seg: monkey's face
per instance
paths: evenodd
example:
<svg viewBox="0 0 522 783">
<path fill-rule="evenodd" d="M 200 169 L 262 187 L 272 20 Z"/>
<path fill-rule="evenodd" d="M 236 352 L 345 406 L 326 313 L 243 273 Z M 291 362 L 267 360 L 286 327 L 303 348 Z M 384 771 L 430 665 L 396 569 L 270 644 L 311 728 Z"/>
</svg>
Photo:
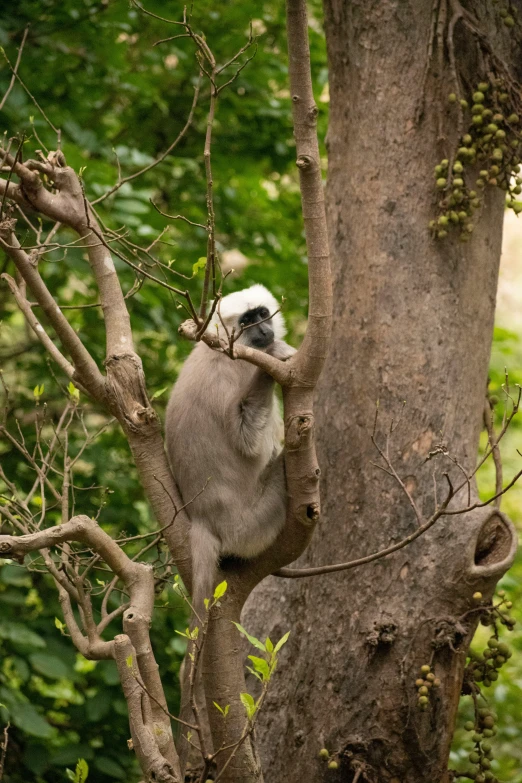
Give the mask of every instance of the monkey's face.
<svg viewBox="0 0 522 783">
<path fill-rule="evenodd" d="M 268 348 L 274 342 L 274 331 L 269 311 L 264 305 L 247 311 L 241 315 L 238 321 L 239 328 L 244 329 L 239 342 L 261 350 Z"/>
</svg>

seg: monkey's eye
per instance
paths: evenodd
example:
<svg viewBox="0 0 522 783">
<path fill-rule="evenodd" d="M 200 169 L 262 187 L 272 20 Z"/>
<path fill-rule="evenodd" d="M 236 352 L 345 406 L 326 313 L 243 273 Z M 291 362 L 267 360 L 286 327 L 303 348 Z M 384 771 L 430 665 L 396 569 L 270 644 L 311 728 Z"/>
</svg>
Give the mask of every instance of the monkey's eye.
<svg viewBox="0 0 522 783">
<path fill-rule="evenodd" d="M 263 307 L 259 309 L 259 316 L 263 319 L 267 318 L 269 316 L 269 312 L 267 308 Z"/>
</svg>

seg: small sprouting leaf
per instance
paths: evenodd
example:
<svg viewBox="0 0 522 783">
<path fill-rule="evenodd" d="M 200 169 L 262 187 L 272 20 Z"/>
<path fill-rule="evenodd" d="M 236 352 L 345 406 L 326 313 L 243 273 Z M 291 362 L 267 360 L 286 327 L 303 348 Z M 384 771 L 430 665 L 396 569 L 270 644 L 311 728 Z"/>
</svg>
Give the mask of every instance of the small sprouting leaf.
<svg viewBox="0 0 522 783">
<path fill-rule="evenodd" d="M 249 655 L 248 658 L 252 661 L 255 671 L 262 675 L 264 682 L 270 678 L 270 669 L 268 664 L 266 660 L 255 656 Z"/>
<path fill-rule="evenodd" d="M 196 625 L 192 631 L 187 630 L 189 634 L 189 638 L 194 641 L 198 639 L 199 631 L 198 625 L 197 627 Z"/>
<path fill-rule="evenodd" d="M 164 387 L 153 393 L 153 394 L 150 399 L 151 399 L 151 401 L 158 398 L 166 391 L 168 387 Z"/>
<path fill-rule="evenodd" d="M 218 600 L 226 593 L 228 585 L 226 580 L 217 585 L 214 591 L 213 597 L 216 602 Z"/>
<path fill-rule="evenodd" d="M 180 631 L 175 629 L 175 633 L 185 638 L 189 639 L 191 638 L 189 634 L 189 629 L 187 628 L 185 632 Z"/>
<path fill-rule="evenodd" d="M 86 170 L 87 166 L 81 166 L 78 173 L 79 178 L 82 178 L 83 176 L 84 171 Z"/>
<path fill-rule="evenodd" d="M 36 400 L 38 402 L 44 391 L 44 384 L 42 384 L 34 387 L 33 393 Z"/>
<path fill-rule="evenodd" d="M 79 401 L 79 395 L 80 397 L 79 389 L 76 388 L 72 382 L 69 382 L 67 389 L 70 395 L 71 399 L 77 402 Z"/>
<path fill-rule="evenodd" d="M 186 736 L 188 741 L 190 741 L 192 736 L 192 732 L 190 731 L 188 731 Z"/>
<path fill-rule="evenodd" d="M 54 620 L 55 626 L 59 631 L 60 631 L 62 635 L 66 635 L 65 634 L 66 625 L 58 618 L 56 616 Z"/>
<path fill-rule="evenodd" d="M 75 771 L 74 783 L 85 783 L 87 780 L 89 769 L 87 762 L 83 758 L 78 760 Z"/>
<path fill-rule="evenodd" d="M 225 718 L 227 715 L 229 711 L 230 707 L 230 705 L 226 705 L 224 709 L 216 702 L 214 700 L 213 704 L 223 716 Z"/>
<path fill-rule="evenodd" d="M 265 641 L 265 645 L 266 651 L 270 653 L 273 652 L 274 648 L 273 644 L 268 636 Z"/>
<path fill-rule="evenodd" d="M 274 650 L 274 653 L 277 653 L 287 641 L 289 637 L 290 633 L 291 632 L 287 632 L 277 643 Z"/>
<path fill-rule="evenodd" d="M 97 578 L 96 579 L 96 583 L 103 587 L 107 586 L 106 585 L 106 583 L 104 581 Z"/>
<path fill-rule="evenodd" d="M 262 676 L 255 671 L 250 666 L 246 666 L 246 669 L 254 676 L 259 680 L 261 681 L 263 680 Z"/>
<path fill-rule="evenodd" d="M 207 598 L 205 598 L 204 601 L 205 608 L 208 612 L 210 602 L 211 601 Z"/>
<path fill-rule="evenodd" d="M 252 645 L 258 649 L 262 650 L 262 651 L 266 652 L 265 645 L 259 640 L 251 635 L 238 623 L 234 622 L 234 624 L 240 633 L 245 636 Z"/>
<path fill-rule="evenodd" d="M 224 712 L 224 716 L 227 717 L 230 707 L 229 703 L 228 705 L 225 706 Z"/>
<path fill-rule="evenodd" d="M 252 696 L 248 693 L 241 693 L 240 696 L 241 701 L 245 708 L 247 715 L 247 717 L 251 720 L 255 714 L 256 710 L 256 705 L 254 700 Z"/>
<path fill-rule="evenodd" d="M 193 277 L 197 276 L 200 270 L 205 268 L 207 263 L 207 258 L 205 257 L 200 257 L 197 262 L 196 261 L 193 265 Z"/>
<path fill-rule="evenodd" d="M 132 668 L 133 664 L 133 657 L 131 653 L 126 659 L 126 664 L 128 668 Z"/>
</svg>

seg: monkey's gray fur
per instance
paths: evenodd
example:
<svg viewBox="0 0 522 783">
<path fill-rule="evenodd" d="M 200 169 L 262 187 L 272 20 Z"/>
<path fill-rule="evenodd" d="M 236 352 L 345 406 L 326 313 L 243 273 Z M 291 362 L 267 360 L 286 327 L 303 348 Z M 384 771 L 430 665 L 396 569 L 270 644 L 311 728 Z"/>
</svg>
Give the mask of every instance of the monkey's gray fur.
<svg viewBox="0 0 522 783">
<path fill-rule="evenodd" d="M 225 555 L 248 559 L 259 555 L 272 544 L 284 525 L 286 508 L 286 488 L 281 444 L 283 429 L 272 377 L 244 360 L 234 360 L 200 342 L 195 347 L 183 366 L 168 403 L 166 419 L 166 447 L 174 476 L 191 519 L 190 535 L 193 564 L 193 600 L 197 611 L 202 609 L 203 599 L 212 597 L 219 559 Z M 248 325 L 237 341 L 265 351 L 280 359 L 288 359 L 296 351 L 281 339 L 285 336 L 284 322 L 275 299 L 263 285 L 256 285 L 223 298 L 208 331 L 227 339 L 223 323 L 230 333 Z"/>
</svg>

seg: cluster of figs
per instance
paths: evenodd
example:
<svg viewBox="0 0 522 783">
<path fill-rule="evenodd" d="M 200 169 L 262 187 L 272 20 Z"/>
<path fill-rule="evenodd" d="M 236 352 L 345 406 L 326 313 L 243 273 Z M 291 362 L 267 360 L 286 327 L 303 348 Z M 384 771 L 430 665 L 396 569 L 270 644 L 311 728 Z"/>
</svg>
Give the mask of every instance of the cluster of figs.
<svg viewBox="0 0 522 783">
<path fill-rule="evenodd" d="M 485 190 L 490 186 L 497 187 L 506 192 L 506 205 L 517 213 L 522 212 L 522 179 L 519 175 L 522 158 L 522 147 L 521 120 L 515 107 L 517 99 L 500 79 L 491 82 L 480 82 L 473 93 L 471 105 L 465 98 L 459 99 L 454 92 L 448 96 L 449 104 L 455 104 L 467 119 L 468 128 L 459 141 L 459 145 L 452 159 L 444 158 L 435 166 L 434 175 L 437 190 L 441 193 L 438 219 L 430 221 L 429 228 L 435 238 L 444 239 L 452 229 L 457 231 L 461 241 L 468 241 L 474 229 L 475 223 L 483 203 Z"/>
</svg>

